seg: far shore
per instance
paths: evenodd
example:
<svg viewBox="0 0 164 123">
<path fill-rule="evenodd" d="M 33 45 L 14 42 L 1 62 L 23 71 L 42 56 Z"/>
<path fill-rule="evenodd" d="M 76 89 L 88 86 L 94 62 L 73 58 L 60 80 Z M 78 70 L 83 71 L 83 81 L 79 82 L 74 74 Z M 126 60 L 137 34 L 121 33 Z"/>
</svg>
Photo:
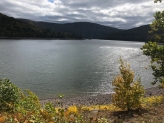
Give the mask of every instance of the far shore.
<svg viewBox="0 0 164 123">
<path fill-rule="evenodd" d="M 48 102 L 52 102 L 56 108 L 60 104 L 62 103 L 63 106 L 66 107 L 74 105 L 78 106 L 87 105 L 85 106 L 94 105 L 102 105 L 109 104 L 111 103 L 112 95 L 113 94 L 99 94 L 94 96 L 88 95 L 73 97 L 67 97 L 62 99 L 56 98 L 52 99 L 48 99 L 40 100 L 41 104 L 43 105 Z M 149 88 L 145 89 L 145 97 L 153 96 L 164 95 L 164 89 L 157 87 L 151 87 L 153 88 Z"/>
<path fill-rule="evenodd" d="M 4 39 L 15 40 L 26 40 L 30 39 L 35 40 L 85 40 L 82 38 L 83 39 L 79 39 L 77 38 L 78 39 L 70 38 L 46 38 L 32 37 L 0 37 L 0 39 Z"/>
<path fill-rule="evenodd" d="M 72 38 L 46 38 L 32 37 L 0 37 L 0 39 L 16 40 L 30 40 L 28 39 L 35 40 L 93 40 L 90 38 L 91 39 L 85 38 L 87 39 L 83 38 L 78 38 L 80 39 L 76 38 L 78 39 Z M 98 40 L 102 40 L 117 41 L 121 41 L 136 42 L 140 42 L 147 43 L 145 41 L 133 40 L 134 39 L 130 40 L 126 40 L 122 39 L 123 40 L 109 39 L 96 39 Z"/>
</svg>

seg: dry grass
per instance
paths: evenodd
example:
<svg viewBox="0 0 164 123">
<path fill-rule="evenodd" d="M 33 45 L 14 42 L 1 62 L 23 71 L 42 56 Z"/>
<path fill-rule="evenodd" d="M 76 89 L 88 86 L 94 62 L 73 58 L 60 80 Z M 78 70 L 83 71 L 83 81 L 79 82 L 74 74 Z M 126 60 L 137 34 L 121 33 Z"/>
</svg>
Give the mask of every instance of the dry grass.
<svg viewBox="0 0 164 123">
<path fill-rule="evenodd" d="M 107 105 L 86 106 L 78 107 L 74 106 L 68 108 L 70 112 L 74 113 L 78 113 L 83 115 L 87 122 L 88 120 L 89 122 L 90 123 L 98 123 L 98 119 L 102 119 L 102 123 L 164 123 L 164 97 L 162 96 L 153 96 L 151 97 L 143 98 L 142 101 L 143 108 L 138 110 L 123 111 L 120 109 L 112 105 L 113 104 Z"/>
<path fill-rule="evenodd" d="M 141 109 L 139 110 L 123 111 L 118 111 L 102 110 L 97 110 L 87 111 L 83 112 L 84 117 L 90 119 L 90 122 L 92 123 L 96 123 L 99 118 L 103 118 L 107 119 L 109 123 L 164 123 L 164 102 L 160 104 L 155 104 L 148 108 Z"/>
</svg>

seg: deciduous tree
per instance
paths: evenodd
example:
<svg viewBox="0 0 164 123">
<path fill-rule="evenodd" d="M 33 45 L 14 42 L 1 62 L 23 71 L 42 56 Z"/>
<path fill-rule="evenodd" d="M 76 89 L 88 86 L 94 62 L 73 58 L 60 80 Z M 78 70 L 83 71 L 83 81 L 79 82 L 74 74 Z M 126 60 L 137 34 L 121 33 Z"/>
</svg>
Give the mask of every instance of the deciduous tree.
<svg viewBox="0 0 164 123">
<path fill-rule="evenodd" d="M 119 68 L 120 70 L 120 75 L 119 75 L 115 78 L 114 79 L 112 83 L 114 87 L 115 94 L 113 94 L 113 96 L 112 100 L 114 105 L 124 110 L 128 110 L 128 111 L 132 109 L 138 109 L 142 107 L 141 104 L 141 98 L 144 94 L 144 89 L 142 85 L 141 86 L 140 77 L 135 83 L 134 80 L 134 72 L 130 70 L 130 65 L 126 63 L 121 59 L 120 60 L 120 64 L 121 64 Z"/>
<path fill-rule="evenodd" d="M 152 40 L 145 44 L 141 49 L 143 50 L 143 54 L 149 56 L 151 59 L 151 67 L 153 71 L 154 78 L 154 82 L 151 83 L 153 84 L 157 84 L 155 83 L 160 82 L 162 87 L 164 87 L 164 11 L 159 11 L 154 14 L 155 19 L 150 26 L 151 27 L 151 31 L 150 32 L 153 36 Z M 156 0 L 153 2 L 157 3 L 158 1 L 161 2 L 163 1 L 161 0 Z"/>
</svg>

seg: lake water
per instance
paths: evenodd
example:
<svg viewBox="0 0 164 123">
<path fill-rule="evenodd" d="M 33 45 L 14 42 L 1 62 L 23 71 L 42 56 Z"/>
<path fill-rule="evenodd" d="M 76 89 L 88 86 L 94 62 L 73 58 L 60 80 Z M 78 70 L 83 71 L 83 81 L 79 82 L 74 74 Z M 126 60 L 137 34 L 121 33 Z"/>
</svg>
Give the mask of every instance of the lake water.
<svg viewBox="0 0 164 123">
<path fill-rule="evenodd" d="M 129 60 L 131 65 L 131 69 L 135 71 L 136 78 L 140 74 L 142 82 L 145 88 L 151 87 L 150 83 L 153 78 L 151 69 L 148 67 L 149 63 L 149 59 L 145 56 L 142 55 L 142 51 L 140 49 L 144 43 L 140 42 L 111 41 L 103 40 L 0 40 L 0 78 L 8 78 L 15 84 L 19 87 L 23 89 L 30 89 L 35 93 L 42 99 L 55 97 L 58 94 L 63 94 L 67 96 L 70 96 L 86 94 L 103 94 L 112 92 L 112 87 L 111 82 L 115 76 L 119 73 L 119 68 L 118 60 L 121 55 L 124 60 Z M 147 67 L 147 69 L 144 68 Z"/>
</svg>

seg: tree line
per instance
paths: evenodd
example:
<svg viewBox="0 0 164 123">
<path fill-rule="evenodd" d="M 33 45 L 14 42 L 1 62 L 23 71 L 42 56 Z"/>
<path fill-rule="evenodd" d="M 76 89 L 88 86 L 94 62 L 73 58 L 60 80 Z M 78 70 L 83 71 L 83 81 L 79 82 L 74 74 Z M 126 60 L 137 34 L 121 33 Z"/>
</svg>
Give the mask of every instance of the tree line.
<svg viewBox="0 0 164 123">
<path fill-rule="evenodd" d="M 42 29 L 31 25 L 27 23 L 17 19 L 10 17 L 7 16 L 0 13 L 0 38 L 12 38 L 16 37 L 21 38 L 52 38 L 69 39 L 82 39 L 82 36 L 80 35 L 75 34 L 71 33 L 67 33 L 57 32 L 50 29 Z"/>
</svg>

